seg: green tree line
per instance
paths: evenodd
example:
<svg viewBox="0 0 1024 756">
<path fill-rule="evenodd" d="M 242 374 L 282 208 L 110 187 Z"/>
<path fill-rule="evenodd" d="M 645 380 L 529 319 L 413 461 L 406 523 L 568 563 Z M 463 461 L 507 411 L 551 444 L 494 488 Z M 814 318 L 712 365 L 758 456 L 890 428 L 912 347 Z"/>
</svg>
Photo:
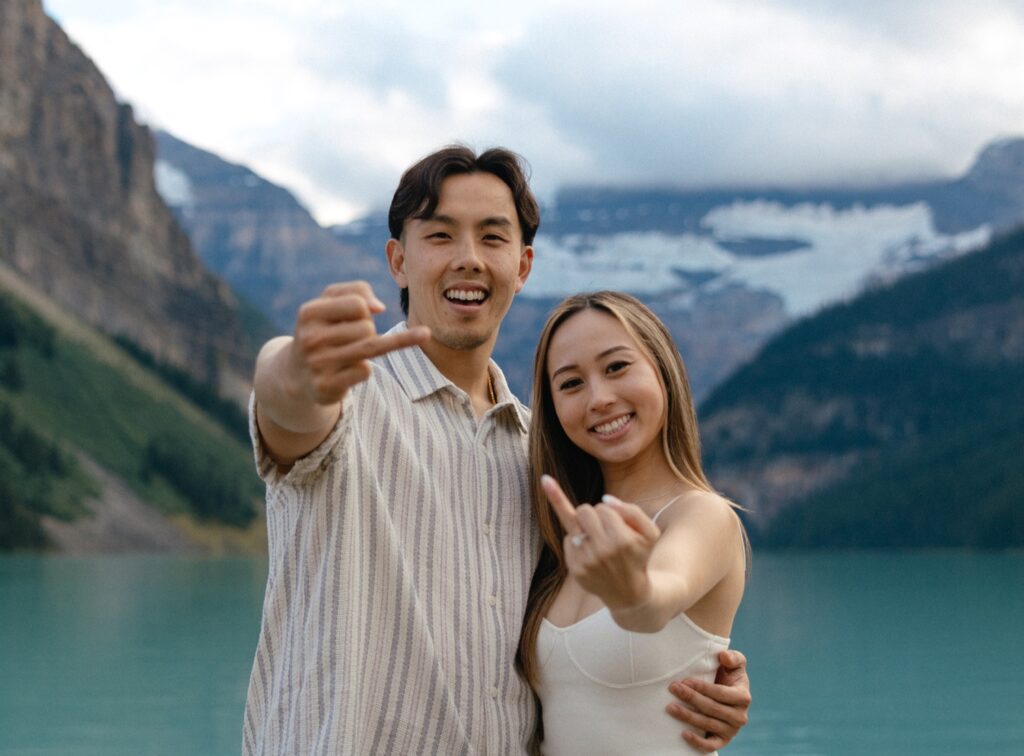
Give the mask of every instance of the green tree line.
<svg viewBox="0 0 1024 756">
<path fill-rule="evenodd" d="M 1014 335 L 1024 321 L 1024 230 L 997 239 L 986 248 L 874 290 L 798 322 L 769 343 L 755 360 L 721 385 L 700 408 L 703 418 L 741 407 L 778 410 L 751 433 L 721 429 L 706 447 L 709 468 L 721 463 L 768 464 L 780 455 L 797 454 L 811 460 L 854 451 L 861 459 L 844 478 L 788 506 L 760 531 L 751 527 L 754 543 L 782 547 L 948 547 L 1006 548 L 1024 546 L 1024 363 Z M 828 408 L 834 412 L 831 422 L 819 425 L 785 406 L 795 398 L 797 407 Z M 877 351 L 861 348 L 874 342 L 884 347 Z"/>
</svg>

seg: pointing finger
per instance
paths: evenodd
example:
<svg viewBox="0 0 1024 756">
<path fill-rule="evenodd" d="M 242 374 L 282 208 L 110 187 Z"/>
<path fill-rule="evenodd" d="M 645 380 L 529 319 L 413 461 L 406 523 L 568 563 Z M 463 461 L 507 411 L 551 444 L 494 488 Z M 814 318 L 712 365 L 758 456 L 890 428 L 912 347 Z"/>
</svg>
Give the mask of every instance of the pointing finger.
<svg viewBox="0 0 1024 756">
<path fill-rule="evenodd" d="M 541 486 L 548 500 L 567 534 L 576 534 L 579 530 L 574 507 L 555 479 L 548 475 L 541 475 Z"/>
<path fill-rule="evenodd" d="M 611 507 L 619 514 L 628 526 L 641 535 L 650 540 L 657 540 L 661 532 L 659 528 L 641 508 L 633 504 L 628 504 L 611 495 L 605 495 L 602 499 L 602 503 Z"/>
<path fill-rule="evenodd" d="M 412 346 L 426 344 L 430 337 L 430 332 L 429 328 L 421 326 L 407 330 L 369 338 L 351 345 L 351 356 L 355 359 L 369 359 Z"/>
</svg>

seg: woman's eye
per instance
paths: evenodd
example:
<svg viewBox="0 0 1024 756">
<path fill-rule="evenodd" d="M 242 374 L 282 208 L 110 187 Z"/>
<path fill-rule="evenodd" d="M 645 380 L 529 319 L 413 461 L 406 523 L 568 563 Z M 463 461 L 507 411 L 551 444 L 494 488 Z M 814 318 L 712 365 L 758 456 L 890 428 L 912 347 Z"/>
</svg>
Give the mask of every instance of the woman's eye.
<svg viewBox="0 0 1024 756">
<path fill-rule="evenodd" d="M 607 372 L 611 373 L 614 372 L 618 372 L 628 367 L 631 363 L 624 361 L 616 361 L 608 364 Z"/>
<path fill-rule="evenodd" d="M 562 391 L 574 388 L 578 386 L 582 383 L 580 379 L 576 378 L 571 378 L 561 382 L 558 386 L 559 390 L 563 390 Z"/>
</svg>

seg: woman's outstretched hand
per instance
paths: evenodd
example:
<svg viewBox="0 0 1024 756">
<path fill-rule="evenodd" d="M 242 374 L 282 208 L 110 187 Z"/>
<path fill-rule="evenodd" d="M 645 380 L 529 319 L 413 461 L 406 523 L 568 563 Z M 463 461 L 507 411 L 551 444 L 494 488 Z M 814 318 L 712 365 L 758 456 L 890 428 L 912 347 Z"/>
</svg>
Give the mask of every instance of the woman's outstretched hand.
<svg viewBox="0 0 1024 756">
<path fill-rule="evenodd" d="M 647 569 L 652 550 L 660 534 L 659 527 L 637 506 L 606 495 L 599 505 L 582 504 L 575 508 L 556 481 L 545 474 L 541 479 L 542 488 L 566 533 L 563 545 L 568 572 L 585 590 L 598 596 L 613 614 L 640 609 L 652 599 L 652 588 Z"/>
</svg>

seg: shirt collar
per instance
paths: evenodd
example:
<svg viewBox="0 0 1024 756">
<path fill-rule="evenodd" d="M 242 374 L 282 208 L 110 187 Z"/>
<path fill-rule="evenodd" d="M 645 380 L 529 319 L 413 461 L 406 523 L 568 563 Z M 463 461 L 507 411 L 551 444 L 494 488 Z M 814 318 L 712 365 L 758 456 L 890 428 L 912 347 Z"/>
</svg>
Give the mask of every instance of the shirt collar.
<svg viewBox="0 0 1024 756">
<path fill-rule="evenodd" d="M 460 389 L 441 373 L 419 346 L 413 346 L 385 354 L 383 359 L 387 361 L 395 377 L 412 401 L 419 401 L 445 388 L 461 393 Z M 529 427 L 529 417 L 528 410 L 514 395 L 509 388 L 503 372 L 492 358 L 489 363 L 489 368 L 492 378 L 496 401 L 495 406 L 489 413 L 510 412 L 523 433 L 527 432 Z M 388 333 L 407 331 L 407 324 L 403 321 L 394 326 Z"/>
<path fill-rule="evenodd" d="M 383 358 L 390 367 L 395 377 L 412 401 L 418 401 L 448 386 L 454 385 L 439 371 L 418 345 L 387 353 Z M 408 330 L 404 320 L 391 328 L 388 333 L 398 333 Z"/>
<path fill-rule="evenodd" d="M 488 365 L 492 378 L 496 401 L 495 407 L 490 411 L 507 411 L 510 406 L 514 416 L 522 432 L 528 432 L 530 422 L 528 410 L 509 389 L 505 376 L 493 358 Z"/>
</svg>

